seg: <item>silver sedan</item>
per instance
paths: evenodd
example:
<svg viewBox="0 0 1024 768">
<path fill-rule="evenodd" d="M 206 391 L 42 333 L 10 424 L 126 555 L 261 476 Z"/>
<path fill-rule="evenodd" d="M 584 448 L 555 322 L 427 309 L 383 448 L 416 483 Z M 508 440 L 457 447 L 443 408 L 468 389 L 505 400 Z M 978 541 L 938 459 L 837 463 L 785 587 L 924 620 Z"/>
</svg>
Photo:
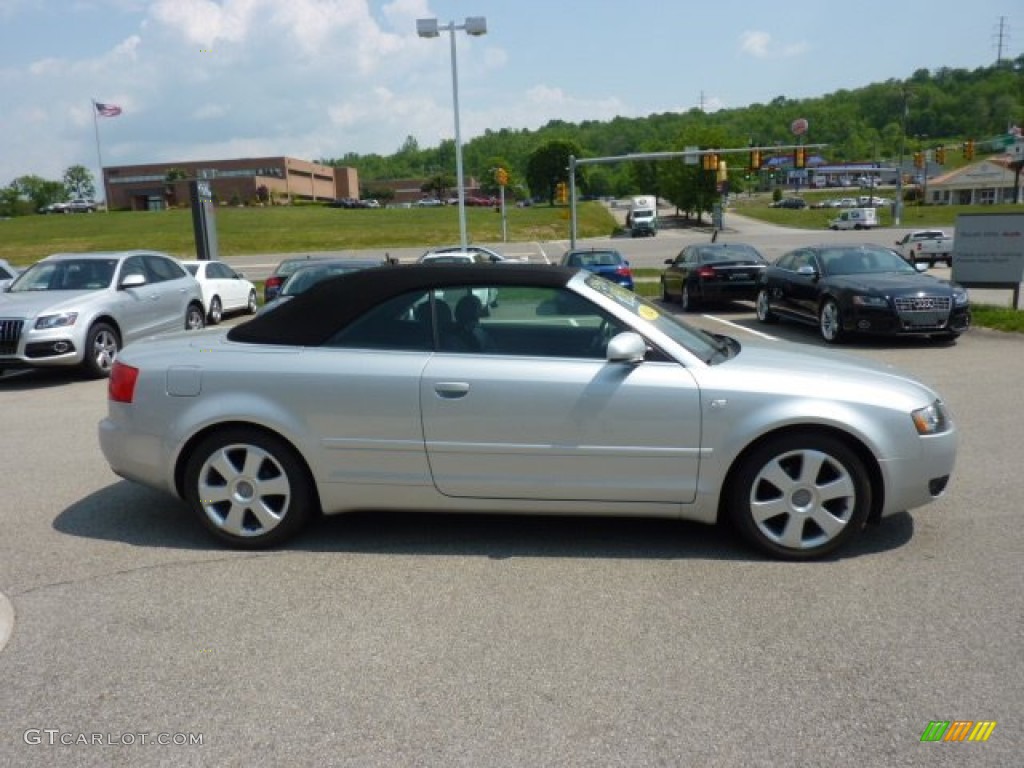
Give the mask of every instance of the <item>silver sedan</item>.
<svg viewBox="0 0 1024 768">
<path fill-rule="evenodd" d="M 926 504 L 944 493 L 954 466 L 957 430 L 938 394 L 902 372 L 829 351 L 808 351 L 781 343 L 753 343 L 705 333 L 611 282 L 585 271 L 541 265 L 479 266 L 405 266 L 365 270 L 326 281 L 269 314 L 217 334 L 147 341 L 129 347 L 116 363 L 110 383 L 108 416 L 98 425 L 101 449 L 116 474 L 182 497 L 212 534 L 231 546 L 250 548 L 280 544 L 318 514 L 373 509 L 583 515 L 640 515 L 714 522 L 727 517 L 748 542 L 776 558 L 810 559 L 836 550 L 869 521 Z M 498 293 L 500 304 L 484 317 L 474 293 L 483 287 Z"/>
</svg>

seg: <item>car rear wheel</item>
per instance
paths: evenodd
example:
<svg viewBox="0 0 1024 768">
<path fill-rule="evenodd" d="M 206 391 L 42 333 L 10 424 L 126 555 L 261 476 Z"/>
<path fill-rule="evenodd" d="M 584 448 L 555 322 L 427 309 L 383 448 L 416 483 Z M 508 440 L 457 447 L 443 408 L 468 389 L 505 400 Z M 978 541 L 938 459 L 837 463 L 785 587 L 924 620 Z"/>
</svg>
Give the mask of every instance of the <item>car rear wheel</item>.
<svg viewBox="0 0 1024 768">
<path fill-rule="evenodd" d="M 778 317 L 771 309 L 770 301 L 767 289 L 761 289 L 757 295 L 756 304 L 756 313 L 759 321 L 766 324 L 777 323 Z"/>
<path fill-rule="evenodd" d="M 239 427 L 220 431 L 203 440 L 190 455 L 185 473 L 185 497 L 204 525 L 219 539 L 236 548 L 255 549 L 279 544 L 297 532 L 310 519 L 313 495 L 310 480 L 304 466 L 291 447 L 279 438 L 254 429 Z"/>
<path fill-rule="evenodd" d="M 222 319 L 223 315 L 222 303 L 219 297 L 214 296 L 210 303 L 210 309 L 208 315 L 208 320 L 211 325 L 220 323 Z"/>
<path fill-rule="evenodd" d="M 247 308 L 246 310 L 248 314 L 255 314 L 258 308 L 257 297 L 256 291 L 251 290 L 248 297 Z"/>
<path fill-rule="evenodd" d="M 770 440 L 757 448 L 744 460 L 729 488 L 727 500 L 729 514 L 739 533 L 752 545 L 773 556 L 791 560 L 805 560 L 820 557 L 839 548 L 865 524 L 871 505 L 871 488 L 866 469 L 854 451 L 835 437 L 810 433 L 795 433 Z"/>
<path fill-rule="evenodd" d="M 194 303 L 189 305 L 186 311 L 185 324 L 185 330 L 202 330 L 205 326 L 205 314 L 202 308 L 199 304 Z"/>
<path fill-rule="evenodd" d="M 843 340 L 843 333 L 841 323 L 841 318 L 838 304 L 832 299 L 828 299 L 822 304 L 819 315 L 819 328 L 822 338 L 828 343 L 838 343 Z"/>
<path fill-rule="evenodd" d="M 114 328 L 103 322 L 94 324 L 87 334 L 83 366 L 87 374 L 94 378 L 108 378 L 112 367 L 120 348 L 120 339 Z"/>
</svg>

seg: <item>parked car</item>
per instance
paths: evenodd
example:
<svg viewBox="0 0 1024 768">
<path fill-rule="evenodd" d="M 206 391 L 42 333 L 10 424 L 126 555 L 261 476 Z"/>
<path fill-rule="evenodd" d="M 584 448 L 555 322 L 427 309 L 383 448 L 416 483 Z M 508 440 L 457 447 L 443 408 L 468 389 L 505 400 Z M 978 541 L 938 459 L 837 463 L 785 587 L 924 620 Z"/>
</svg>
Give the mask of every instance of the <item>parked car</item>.
<svg viewBox="0 0 1024 768">
<path fill-rule="evenodd" d="M 934 229 L 930 230 L 918 230 L 907 234 L 895 243 L 896 248 L 903 258 L 913 264 L 924 263 L 933 268 L 939 261 L 944 262 L 947 266 L 952 267 L 954 239 L 942 230 Z"/>
<path fill-rule="evenodd" d="M 823 339 L 830 343 L 841 342 L 848 334 L 903 335 L 928 335 L 952 341 L 969 328 L 970 320 L 968 292 L 958 284 L 923 274 L 890 249 L 879 246 L 822 245 L 799 248 L 784 255 L 764 271 L 757 301 L 757 315 L 760 321 L 771 324 L 781 317 L 816 325 Z"/>
<path fill-rule="evenodd" d="M 92 213 L 96 211 L 96 203 L 91 200 L 80 198 L 76 198 L 68 202 L 66 210 L 71 213 Z"/>
<path fill-rule="evenodd" d="M 19 271 L 5 260 L 0 258 L 0 292 L 4 291 L 17 275 Z"/>
<path fill-rule="evenodd" d="M 803 209 L 807 207 L 807 203 L 803 198 L 783 198 L 770 204 L 770 207 L 776 208 L 793 209 Z"/>
<path fill-rule="evenodd" d="M 256 289 L 252 282 L 223 262 L 214 260 L 182 261 L 188 272 L 194 276 L 200 284 L 207 320 L 211 325 L 221 322 L 224 314 L 243 311 L 254 315 L 258 306 Z"/>
<path fill-rule="evenodd" d="M 280 262 L 264 282 L 264 304 L 269 303 L 277 296 L 283 284 L 290 275 L 302 267 L 325 257 L 304 256 L 285 259 Z"/>
<path fill-rule="evenodd" d="M 702 303 L 712 301 L 755 300 L 760 286 L 760 276 L 768 263 L 755 247 L 739 243 L 696 243 L 686 247 L 674 258 L 665 261 L 666 267 L 660 278 L 662 299 L 665 303 L 679 299 L 684 311 L 692 311 Z"/>
<path fill-rule="evenodd" d="M 178 261 L 165 254 L 147 251 L 57 254 L 47 257 L 23 271 L 0 297 L 0 368 L 80 366 L 92 377 L 106 377 L 121 348 L 130 342 L 149 335 L 174 330 L 204 328 L 205 317 L 200 286 Z"/>
<path fill-rule="evenodd" d="M 59 213 L 61 214 L 68 213 L 68 203 L 63 201 L 59 202 L 54 202 L 40 208 L 38 212 L 41 214 L 55 214 Z"/>
<path fill-rule="evenodd" d="M 256 548 L 282 544 L 319 514 L 380 510 L 647 516 L 714 523 L 728 517 L 749 543 L 776 557 L 803 560 L 831 553 L 855 537 L 865 523 L 926 504 L 943 495 L 955 464 L 957 429 L 938 393 L 914 379 L 863 359 L 750 338 L 742 342 L 690 326 L 652 302 L 585 270 L 536 265 L 438 267 L 411 265 L 363 270 L 324 282 L 271 313 L 206 336 L 201 346 L 188 339 L 151 339 L 129 346 L 114 365 L 107 414 L 98 427 L 101 451 L 116 474 L 183 498 L 203 526 L 229 547 Z M 496 288 L 506 297 L 499 317 L 464 319 L 486 335 L 486 348 L 465 346 L 450 299 L 469 307 L 468 287 Z"/>
<path fill-rule="evenodd" d="M 417 207 L 437 207 L 442 206 L 446 203 L 437 198 L 424 198 L 415 202 L 414 205 Z"/>
<path fill-rule="evenodd" d="M 606 248 L 592 248 L 590 249 L 579 249 L 567 251 L 561 258 L 560 264 L 567 267 L 582 268 L 606 278 L 630 290 L 634 290 L 634 280 L 631 268 L 628 261 L 618 250 Z"/>
<path fill-rule="evenodd" d="M 460 257 L 459 261 L 467 261 L 462 256 L 468 256 L 472 263 L 499 263 L 516 261 L 506 257 L 494 250 L 481 245 L 467 245 L 464 250 L 461 245 L 448 246 L 433 248 L 427 251 L 419 257 L 418 262 L 423 263 L 430 261 L 437 261 L 443 257 L 455 255 Z"/>
<path fill-rule="evenodd" d="M 362 259 L 323 259 L 307 260 L 288 276 L 273 300 L 263 305 L 256 314 L 261 315 L 274 309 L 310 289 L 315 285 L 327 279 L 359 270 L 382 266 L 386 263 L 378 260 Z"/>
</svg>

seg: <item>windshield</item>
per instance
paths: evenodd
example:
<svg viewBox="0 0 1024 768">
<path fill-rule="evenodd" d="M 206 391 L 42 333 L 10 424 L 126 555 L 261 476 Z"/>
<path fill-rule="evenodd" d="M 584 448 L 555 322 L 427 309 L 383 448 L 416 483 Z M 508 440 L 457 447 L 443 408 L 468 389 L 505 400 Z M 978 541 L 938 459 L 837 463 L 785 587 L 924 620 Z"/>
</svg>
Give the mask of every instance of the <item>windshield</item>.
<svg viewBox="0 0 1024 768">
<path fill-rule="evenodd" d="M 826 249 L 821 252 L 820 257 L 825 274 L 834 276 L 879 273 L 894 273 L 917 274 L 917 270 L 897 253 L 884 247 L 863 247 Z"/>
<path fill-rule="evenodd" d="M 622 286 L 592 274 L 586 278 L 585 282 L 587 286 L 612 299 L 619 305 L 650 325 L 696 356 L 708 363 L 724 360 L 731 356 L 729 340 L 724 337 L 716 337 L 700 329 L 685 323 L 673 315 Z"/>
<path fill-rule="evenodd" d="M 76 290 L 95 290 L 109 288 L 117 266 L 117 258 L 108 259 L 66 259 L 38 262 L 27 269 L 9 286 L 9 292 Z"/>
</svg>

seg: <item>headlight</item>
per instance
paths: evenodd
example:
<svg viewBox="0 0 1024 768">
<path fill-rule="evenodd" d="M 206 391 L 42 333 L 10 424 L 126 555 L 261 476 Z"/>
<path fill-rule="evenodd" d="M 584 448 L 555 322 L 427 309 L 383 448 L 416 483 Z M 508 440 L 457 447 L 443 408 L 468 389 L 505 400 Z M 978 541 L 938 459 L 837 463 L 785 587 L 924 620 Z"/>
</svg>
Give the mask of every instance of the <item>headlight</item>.
<svg viewBox="0 0 1024 768">
<path fill-rule="evenodd" d="M 852 297 L 852 303 L 857 306 L 876 307 L 881 307 L 883 308 L 888 306 L 888 302 L 886 298 L 882 297 L 866 296 L 859 295 Z"/>
<path fill-rule="evenodd" d="M 958 291 L 954 293 L 953 298 L 956 306 L 964 306 L 968 304 L 969 300 L 968 293 L 965 291 Z"/>
<path fill-rule="evenodd" d="M 71 326 L 77 321 L 78 312 L 67 312 L 58 314 L 41 316 L 36 320 L 35 329 L 40 330 Z"/>
<path fill-rule="evenodd" d="M 926 407 L 913 411 L 911 415 L 915 426 L 919 434 L 923 435 L 938 434 L 949 430 L 951 425 L 950 419 L 944 405 L 941 401 L 938 400 Z"/>
</svg>

